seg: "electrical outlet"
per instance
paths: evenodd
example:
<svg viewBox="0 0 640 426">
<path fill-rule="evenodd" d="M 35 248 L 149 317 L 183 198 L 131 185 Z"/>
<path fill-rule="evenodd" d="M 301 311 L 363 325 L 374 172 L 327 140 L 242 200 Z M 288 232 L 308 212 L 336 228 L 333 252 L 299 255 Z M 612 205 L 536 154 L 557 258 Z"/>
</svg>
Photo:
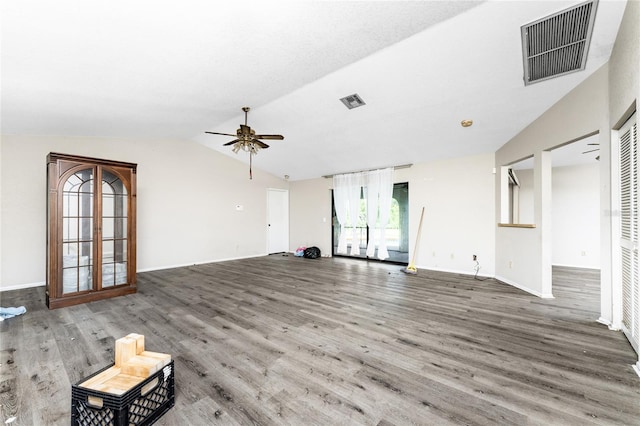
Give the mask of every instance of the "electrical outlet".
<svg viewBox="0 0 640 426">
<path fill-rule="evenodd" d="M 586 256 L 586 251 L 581 251 L 581 256 Z"/>
<path fill-rule="evenodd" d="M 454 253 L 451 253 L 450 258 L 453 259 L 454 259 Z"/>
<path fill-rule="evenodd" d="M 511 268 L 512 270 L 513 263 L 512 261 L 509 261 L 508 265 L 510 270 Z"/>
</svg>

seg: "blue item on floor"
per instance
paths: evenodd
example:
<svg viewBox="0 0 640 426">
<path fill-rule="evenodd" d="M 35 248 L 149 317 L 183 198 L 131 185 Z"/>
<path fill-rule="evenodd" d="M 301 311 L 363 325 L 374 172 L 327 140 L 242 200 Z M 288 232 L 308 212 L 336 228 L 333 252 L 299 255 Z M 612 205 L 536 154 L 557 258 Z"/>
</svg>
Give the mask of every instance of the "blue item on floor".
<svg viewBox="0 0 640 426">
<path fill-rule="evenodd" d="M 0 307 L 0 321 L 20 315 L 26 313 L 26 309 L 23 305 L 19 307 L 8 307 L 6 308 Z"/>
</svg>

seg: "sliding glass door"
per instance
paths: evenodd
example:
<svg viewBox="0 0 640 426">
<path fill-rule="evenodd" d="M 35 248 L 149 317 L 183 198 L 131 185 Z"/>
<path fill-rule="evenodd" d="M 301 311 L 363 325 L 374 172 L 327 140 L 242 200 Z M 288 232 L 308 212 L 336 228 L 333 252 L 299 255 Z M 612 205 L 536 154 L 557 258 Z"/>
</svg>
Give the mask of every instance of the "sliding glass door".
<svg viewBox="0 0 640 426">
<path fill-rule="evenodd" d="M 390 217 L 385 233 L 389 257 L 384 262 L 408 264 L 409 239 L 408 232 L 408 183 L 394 183 Z M 371 234 L 377 243 L 380 239 L 380 229 L 376 226 L 373 230 L 367 226 L 367 215 L 366 200 L 364 196 L 364 191 L 361 190 L 360 211 L 356 228 L 359 238 L 359 254 L 355 255 L 337 253 L 340 225 L 335 212 L 335 206 L 332 202 L 332 221 L 333 227 L 332 248 L 332 255 L 368 259 L 366 254 L 367 242 Z M 353 225 L 348 221 L 344 229 L 347 234 L 347 253 L 351 253 L 353 239 L 351 229 Z M 377 259 L 376 256 L 370 259 Z"/>
</svg>

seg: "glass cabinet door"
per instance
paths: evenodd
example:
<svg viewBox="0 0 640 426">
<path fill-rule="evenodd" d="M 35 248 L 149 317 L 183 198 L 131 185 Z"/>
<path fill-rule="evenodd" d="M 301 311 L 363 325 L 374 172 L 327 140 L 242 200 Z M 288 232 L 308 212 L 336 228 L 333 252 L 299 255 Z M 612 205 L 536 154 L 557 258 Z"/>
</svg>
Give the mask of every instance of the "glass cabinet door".
<svg viewBox="0 0 640 426">
<path fill-rule="evenodd" d="M 93 242 L 94 230 L 93 218 L 94 202 L 94 168 L 88 168 L 76 172 L 67 179 L 63 185 L 62 202 L 62 294 L 75 293 L 92 289 Z"/>
<path fill-rule="evenodd" d="M 101 284 L 103 288 L 127 283 L 127 230 L 128 194 L 124 183 L 114 174 L 103 168 L 102 175 L 102 233 L 101 237 L 102 249 L 102 280 Z"/>
</svg>

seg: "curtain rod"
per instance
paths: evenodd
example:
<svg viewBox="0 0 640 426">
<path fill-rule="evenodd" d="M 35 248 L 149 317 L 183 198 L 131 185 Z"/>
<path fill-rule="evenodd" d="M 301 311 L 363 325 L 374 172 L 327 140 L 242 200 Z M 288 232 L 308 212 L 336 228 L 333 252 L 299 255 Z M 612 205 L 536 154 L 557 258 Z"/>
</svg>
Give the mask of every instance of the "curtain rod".
<svg viewBox="0 0 640 426">
<path fill-rule="evenodd" d="M 325 175 L 321 177 L 326 178 L 331 178 L 335 175 L 341 174 L 358 173 L 366 172 L 371 171 L 387 168 L 389 167 L 380 167 L 378 168 L 370 169 L 351 172 L 338 173 L 330 175 Z M 408 164 L 401 165 L 395 166 L 392 168 L 395 170 L 409 168 L 412 166 L 412 162 Z"/>
</svg>

